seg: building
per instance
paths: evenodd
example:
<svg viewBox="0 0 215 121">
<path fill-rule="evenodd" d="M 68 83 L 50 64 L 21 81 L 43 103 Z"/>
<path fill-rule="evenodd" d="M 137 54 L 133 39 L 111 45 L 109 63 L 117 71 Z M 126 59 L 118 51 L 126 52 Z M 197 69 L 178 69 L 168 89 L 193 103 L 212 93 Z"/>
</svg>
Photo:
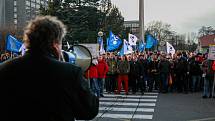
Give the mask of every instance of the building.
<svg viewBox="0 0 215 121">
<path fill-rule="evenodd" d="M 130 33 L 136 35 L 139 39 L 140 35 L 140 28 L 139 21 L 137 20 L 135 21 L 124 21 L 124 26 L 127 31 L 128 29 Z"/>
<path fill-rule="evenodd" d="M 5 38 L 5 34 L 10 33 L 15 34 L 19 39 L 23 35 L 23 31 L 28 21 L 36 17 L 36 15 L 38 15 L 40 11 L 40 7 L 47 7 L 48 5 L 48 0 L 0 0 L 0 31 L 3 36 L 3 40 Z M 1 41 L 0 45 L 5 45 L 5 41 Z M 1 50 L 5 47 L 1 46 Z"/>
<path fill-rule="evenodd" d="M 204 53 L 208 51 L 210 45 L 215 45 L 215 34 L 211 35 L 206 35 L 199 38 L 199 48 L 200 52 L 203 52 Z"/>
</svg>

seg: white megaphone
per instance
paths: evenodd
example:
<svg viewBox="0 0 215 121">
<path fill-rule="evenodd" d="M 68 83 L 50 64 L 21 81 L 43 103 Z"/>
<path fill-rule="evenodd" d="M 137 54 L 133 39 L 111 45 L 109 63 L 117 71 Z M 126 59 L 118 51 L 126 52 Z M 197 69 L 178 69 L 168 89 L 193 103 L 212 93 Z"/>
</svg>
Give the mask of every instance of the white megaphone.
<svg viewBox="0 0 215 121">
<path fill-rule="evenodd" d="M 66 62 L 69 62 L 78 66 L 82 68 L 83 71 L 86 71 L 90 66 L 92 62 L 92 56 L 90 52 L 85 46 L 81 45 L 74 45 L 71 47 L 66 51 L 62 51 L 63 53 L 64 58 Z"/>
</svg>

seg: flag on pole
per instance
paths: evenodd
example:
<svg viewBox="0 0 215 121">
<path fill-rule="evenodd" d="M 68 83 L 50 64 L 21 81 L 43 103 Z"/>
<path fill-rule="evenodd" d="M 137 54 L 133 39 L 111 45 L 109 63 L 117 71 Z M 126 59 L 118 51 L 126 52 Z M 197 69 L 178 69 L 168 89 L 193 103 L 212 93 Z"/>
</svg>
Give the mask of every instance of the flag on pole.
<svg viewBox="0 0 215 121">
<path fill-rule="evenodd" d="M 148 49 L 152 48 L 152 47 L 157 45 L 158 43 L 158 42 L 152 35 L 148 34 L 146 36 L 146 48 Z"/>
<path fill-rule="evenodd" d="M 168 55 L 170 52 L 172 56 L 175 54 L 175 50 L 173 46 L 168 42 L 166 42 L 167 50 Z"/>
<path fill-rule="evenodd" d="M 24 55 L 26 51 L 26 47 L 24 43 L 23 43 L 19 50 L 19 52 L 21 52 L 22 57 Z"/>
<path fill-rule="evenodd" d="M 112 33 L 112 31 L 110 31 L 109 39 L 107 41 L 107 51 L 113 51 L 117 49 L 118 48 L 120 48 L 118 47 L 122 44 L 122 40 L 117 36 Z"/>
<path fill-rule="evenodd" d="M 138 39 L 135 35 L 131 34 L 129 34 L 129 44 L 132 45 L 136 45 L 136 43 Z"/>
<path fill-rule="evenodd" d="M 104 54 L 105 52 L 103 42 L 102 38 L 101 41 L 99 45 L 100 46 L 100 50 L 99 51 L 100 55 Z"/>
<path fill-rule="evenodd" d="M 123 42 L 123 46 L 120 51 L 119 55 L 122 56 L 126 54 L 128 54 L 132 53 L 132 49 L 129 49 L 129 45 L 127 41 L 125 39 Z"/>
<path fill-rule="evenodd" d="M 22 45 L 22 42 L 21 42 L 17 39 L 11 35 L 8 35 L 6 39 L 6 50 L 13 52 L 19 52 L 20 49 Z"/>
<path fill-rule="evenodd" d="M 101 41 L 102 43 L 103 41 L 102 37 L 98 37 L 98 41 L 99 45 L 101 45 Z"/>
</svg>

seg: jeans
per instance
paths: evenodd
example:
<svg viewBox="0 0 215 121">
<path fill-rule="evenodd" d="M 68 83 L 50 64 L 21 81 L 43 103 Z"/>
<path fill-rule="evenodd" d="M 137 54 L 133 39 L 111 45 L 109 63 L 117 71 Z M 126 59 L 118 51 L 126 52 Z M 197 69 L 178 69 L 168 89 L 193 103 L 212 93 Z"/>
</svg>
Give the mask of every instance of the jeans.
<svg viewBox="0 0 215 121">
<path fill-rule="evenodd" d="M 203 96 L 207 96 L 208 97 L 212 96 L 212 93 L 213 89 L 212 91 L 213 85 L 213 80 L 211 79 L 203 78 L 204 82 L 204 85 Z"/>
<path fill-rule="evenodd" d="M 100 97 L 100 89 L 98 84 L 98 80 L 95 78 L 91 78 L 90 81 L 90 86 L 93 93 L 94 94 L 96 95 L 94 96 Z"/>
<path fill-rule="evenodd" d="M 162 87 L 163 91 L 168 92 L 168 74 L 166 73 L 161 73 L 160 78 L 162 83 Z"/>
<path fill-rule="evenodd" d="M 105 78 L 98 78 L 98 83 L 100 91 L 100 95 L 103 95 L 104 88 Z"/>
<path fill-rule="evenodd" d="M 198 90 L 199 88 L 200 90 L 200 81 L 201 77 L 199 76 L 192 76 L 192 91 L 194 92 Z"/>
</svg>

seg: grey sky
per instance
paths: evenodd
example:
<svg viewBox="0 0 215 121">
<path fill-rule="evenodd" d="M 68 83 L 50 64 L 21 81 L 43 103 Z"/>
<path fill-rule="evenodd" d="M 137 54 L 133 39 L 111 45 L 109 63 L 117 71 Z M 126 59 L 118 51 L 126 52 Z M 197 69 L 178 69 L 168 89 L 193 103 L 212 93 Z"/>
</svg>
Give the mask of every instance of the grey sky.
<svg viewBox="0 0 215 121">
<path fill-rule="evenodd" d="M 153 20 L 160 20 L 164 22 L 168 23 L 172 25 L 172 29 L 179 33 L 196 32 L 200 27 L 204 25 L 211 26 L 215 27 L 215 0 L 145 0 L 145 25 L 149 22 Z M 125 20 L 138 20 L 139 18 L 139 0 L 112 0 L 112 1 L 120 10 L 125 18 Z"/>
</svg>

